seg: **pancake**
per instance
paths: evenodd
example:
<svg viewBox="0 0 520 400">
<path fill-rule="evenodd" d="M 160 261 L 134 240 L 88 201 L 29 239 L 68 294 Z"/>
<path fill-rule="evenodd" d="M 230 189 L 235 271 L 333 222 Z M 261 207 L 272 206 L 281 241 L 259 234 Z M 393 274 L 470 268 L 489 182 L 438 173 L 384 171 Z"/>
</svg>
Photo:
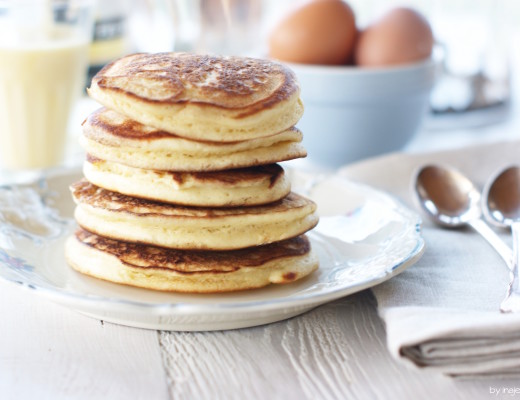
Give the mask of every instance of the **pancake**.
<svg viewBox="0 0 520 400">
<path fill-rule="evenodd" d="M 175 206 L 131 197 L 97 187 L 83 179 L 70 187 L 76 204 L 75 217 L 79 225 L 89 231 L 102 236 L 130 242 L 135 242 L 181 249 L 232 250 L 271 243 L 297 236 L 313 228 L 318 222 L 315 203 L 292 192 L 280 201 L 262 206 L 225 208 L 211 208 Z"/>
<path fill-rule="evenodd" d="M 80 142 L 86 152 L 98 158 L 144 169 L 183 171 L 209 171 L 233 169 L 274 163 L 306 156 L 306 152 L 302 144 L 302 133 L 297 129 L 292 127 L 280 133 L 257 139 L 227 143 L 187 140 L 160 130 L 143 125 L 111 110 L 103 108 L 91 114 L 83 124 L 83 134 L 80 138 Z"/>
<path fill-rule="evenodd" d="M 286 130 L 297 122 L 303 114 L 303 105 L 300 99 L 300 89 L 294 73 L 282 64 L 266 60 L 229 56 L 214 56 L 183 53 L 168 53 L 148 54 L 140 53 L 123 57 L 107 65 L 93 77 L 88 93 L 91 97 L 103 105 L 139 122 L 189 139 L 228 142 L 240 141 L 263 137 Z"/>
<path fill-rule="evenodd" d="M 290 192 L 290 180 L 285 174 L 283 168 L 276 164 L 233 170 L 210 172 L 175 172 L 140 169 L 87 156 L 83 166 L 84 175 L 88 181 L 99 187 L 127 195 L 156 201 L 189 206 L 216 207 L 248 206 L 266 204 L 280 200 Z"/>
<path fill-rule="evenodd" d="M 307 238 L 302 236 L 268 245 L 247 249 L 224 252 L 194 252 L 161 248 L 139 244 L 126 243 L 101 237 L 83 230 L 79 230 L 67 240 L 65 251 L 68 263 L 77 271 L 98 278 L 113 282 L 156 290 L 183 292 L 203 293 L 235 291 L 262 287 L 271 283 L 280 284 L 293 282 L 306 276 L 318 268 L 318 259 L 312 252 Z"/>
</svg>

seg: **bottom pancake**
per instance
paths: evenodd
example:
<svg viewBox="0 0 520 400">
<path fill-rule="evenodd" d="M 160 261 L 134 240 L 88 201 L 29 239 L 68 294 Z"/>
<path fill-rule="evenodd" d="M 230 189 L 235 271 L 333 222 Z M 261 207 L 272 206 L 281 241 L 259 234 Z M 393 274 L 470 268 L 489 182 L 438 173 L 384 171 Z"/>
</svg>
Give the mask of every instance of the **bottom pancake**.
<svg viewBox="0 0 520 400">
<path fill-rule="evenodd" d="M 209 293 L 237 291 L 262 287 L 272 283 L 281 284 L 293 282 L 306 276 L 318 268 L 318 259 L 312 252 L 308 239 L 303 235 L 287 240 L 262 246 L 232 251 L 196 251 L 176 250 L 113 240 L 80 229 L 68 239 L 65 250 L 68 263 L 76 270 L 84 274 L 112 282 L 156 290 L 192 293 Z"/>
</svg>

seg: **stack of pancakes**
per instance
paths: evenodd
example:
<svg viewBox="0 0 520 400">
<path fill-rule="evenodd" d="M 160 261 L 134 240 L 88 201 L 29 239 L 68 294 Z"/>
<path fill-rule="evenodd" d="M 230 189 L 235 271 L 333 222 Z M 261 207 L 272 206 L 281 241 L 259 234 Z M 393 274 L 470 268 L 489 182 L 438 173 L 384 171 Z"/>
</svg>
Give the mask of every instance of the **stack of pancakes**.
<svg viewBox="0 0 520 400">
<path fill-rule="evenodd" d="M 75 217 L 81 228 L 67 241 L 66 254 L 70 266 L 83 273 L 114 282 L 153 289 L 186 292 L 215 292 L 241 290 L 265 286 L 270 283 L 288 283 L 306 276 L 319 266 L 305 233 L 317 224 L 316 206 L 313 202 L 290 191 L 290 183 L 278 162 L 306 156 L 301 133 L 294 125 L 304 113 L 294 73 L 282 65 L 265 60 L 235 57 L 219 57 L 177 53 L 157 54 L 136 54 L 124 57 L 108 65 L 93 78 L 89 94 L 105 107 L 91 114 L 84 123 L 81 142 L 87 153 L 84 169 L 85 179 L 70 186 L 76 205 Z"/>
</svg>

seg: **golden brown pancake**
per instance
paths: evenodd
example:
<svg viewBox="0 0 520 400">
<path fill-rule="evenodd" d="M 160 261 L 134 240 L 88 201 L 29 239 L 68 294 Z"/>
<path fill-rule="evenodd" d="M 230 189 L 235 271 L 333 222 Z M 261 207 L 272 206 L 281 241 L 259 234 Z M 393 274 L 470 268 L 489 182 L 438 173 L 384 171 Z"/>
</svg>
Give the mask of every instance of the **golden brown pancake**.
<svg viewBox="0 0 520 400">
<path fill-rule="evenodd" d="M 190 139 L 223 142 L 233 142 L 268 136 L 285 130 L 294 125 L 303 115 L 303 105 L 299 97 L 300 89 L 294 73 L 282 64 L 267 60 L 240 57 L 199 55 L 184 53 L 170 53 L 148 54 L 141 53 L 126 56 L 107 65 L 94 77 L 88 92 L 91 97 L 105 106 L 141 123 Z"/>
<path fill-rule="evenodd" d="M 125 241 L 143 243 L 171 248 L 186 249 L 228 250 L 267 244 L 297 236 L 313 228 L 318 222 L 315 203 L 292 192 L 280 201 L 261 206 L 224 208 L 189 207 L 175 206 L 127 196 L 100 188 L 83 179 L 71 186 L 73 198 L 78 205 L 75 212 L 75 217 L 80 226 L 91 232 L 107 237 Z"/>
<path fill-rule="evenodd" d="M 167 291 L 203 293 L 235 291 L 263 287 L 271 283 L 283 284 L 293 282 L 306 276 L 318 267 L 317 257 L 312 253 L 309 241 L 304 235 L 287 240 L 263 246 L 246 249 L 223 252 L 191 251 L 176 250 L 123 242 L 105 238 L 80 229 L 66 242 L 66 257 L 69 264 L 79 272 L 102 279 L 113 282 L 151 289 Z"/>
<path fill-rule="evenodd" d="M 297 129 L 292 127 L 282 132 L 262 138 L 227 143 L 189 140 L 141 124 L 111 110 L 103 108 L 91 114 L 83 124 L 83 134 L 79 141 L 87 152 L 97 158 L 143 169 L 182 171 L 209 171 L 233 169 L 274 163 L 306 156 L 306 152 L 302 144 L 302 133 Z"/>
<path fill-rule="evenodd" d="M 219 207 L 245 206 L 266 204 L 280 200 L 290 192 L 290 180 L 285 174 L 283 168 L 276 164 L 232 170 L 207 172 L 178 172 L 141 169 L 103 160 L 88 155 L 83 167 L 84 174 L 88 181 L 102 188 L 131 196 L 162 202 L 188 206 Z"/>
</svg>

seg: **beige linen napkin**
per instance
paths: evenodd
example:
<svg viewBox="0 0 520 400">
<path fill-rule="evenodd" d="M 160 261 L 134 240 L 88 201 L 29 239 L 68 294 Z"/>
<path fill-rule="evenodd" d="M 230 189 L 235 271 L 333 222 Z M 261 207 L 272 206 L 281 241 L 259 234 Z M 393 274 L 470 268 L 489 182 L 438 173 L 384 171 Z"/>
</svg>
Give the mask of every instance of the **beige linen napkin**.
<svg viewBox="0 0 520 400">
<path fill-rule="evenodd" d="M 422 214 L 426 251 L 418 263 L 398 276 L 372 289 L 378 301 L 378 310 L 386 325 L 388 348 L 394 356 L 407 364 L 456 376 L 503 376 L 520 375 L 520 314 L 500 314 L 499 306 L 506 292 L 510 274 L 503 261 L 494 250 L 482 237 L 470 229 L 452 230 L 437 227 Z M 412 178 L 418 167 L 426 163 L 434 163 L 453 166 L 468 176 L 481 188 L 490 176 L 507 165 L 520 162 L 520 142 L 508 142 L 437 153 L 419 154 L 393 154 L 347 166 L 340 170 L 340 174 L 346 176 L 352 180 L 365 183 L 393 194 L 406 204 L 417 210 L 412 194 Z M 502 238 L 510 244 L 511 239 L 508 231 L 499 231 Z"/>
</svg>

